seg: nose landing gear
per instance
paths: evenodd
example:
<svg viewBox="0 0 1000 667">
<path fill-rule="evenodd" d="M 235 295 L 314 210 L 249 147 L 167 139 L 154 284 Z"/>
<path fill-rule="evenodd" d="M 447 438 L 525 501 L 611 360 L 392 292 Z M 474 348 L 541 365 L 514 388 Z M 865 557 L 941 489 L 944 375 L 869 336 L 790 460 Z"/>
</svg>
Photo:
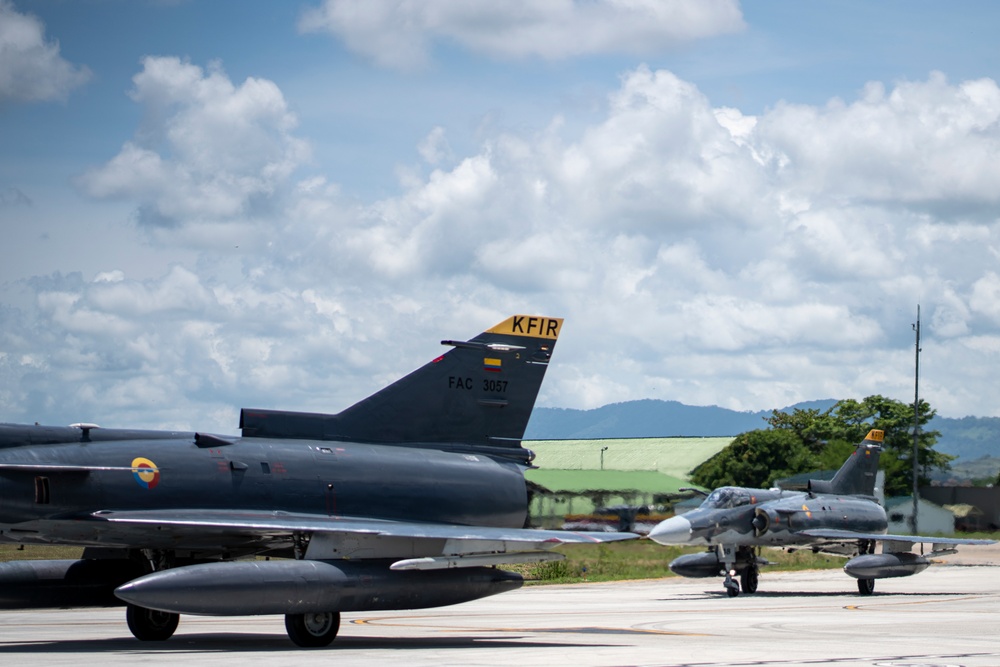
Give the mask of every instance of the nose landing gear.
<svg viewBox="0 0 1000 667">
<path fill-rule="evenodd" d="M 718 556 L 725 569 L 724 587 L 729 598 L 739 596 L 741 590 L 750 595 L 757 591 L 759 579 L 759 564 L 755 548 L 744 546 L 736 548 L 719 545 L 718 550 Z M 733 577 L 739 572 L 740 582 Z M 738 571 L 736 568 L 738 564 L 742 566 Z"/>
</svg>

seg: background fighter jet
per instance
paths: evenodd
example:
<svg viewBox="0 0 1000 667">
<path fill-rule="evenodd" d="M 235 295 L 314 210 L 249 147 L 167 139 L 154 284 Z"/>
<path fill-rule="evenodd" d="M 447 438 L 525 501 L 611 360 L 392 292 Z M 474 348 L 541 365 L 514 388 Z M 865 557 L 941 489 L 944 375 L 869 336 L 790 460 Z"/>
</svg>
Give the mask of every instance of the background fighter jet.
<svg viewBox="0 0 1000 667">
<path fill-rule="evenodd" d="M 534 455 L 520 443 L 563 320 L 516 315 L 468 341 L 442 341 L 453 349 L 398 381 L 337 415 L 244 409 L 240 415 L 241 438 L 193 433 L 100 429 L 90 423 L 66 427 L 0 425 L 0 540 L 28 544 L 65 544 L 86 546 L 82 560 L 12 562 L 0 565 L 0 609 L 127 604 L 126 618 L 133 635 L 144 640 L 165 640 L 174 633 L 180 613 L 215 615 L 285 614 L 288 635 L 299 646 L 325 646 L 336 637 L 341 612 L 432 607 L 467 601 L 520 587 L 521 576 L 492 567 L 497 564 L 561 559 L 549 549 L 567 542 L 597 542 L 634 538 L 631 534 L 525 530 L 528 496 L 523 474 Z"/>
<path fill-rule="evenodd" d="M 696 510 L 660 522 L 648 536 L 662 545 L 703 544 L 713 547 L 709 552 L 684 555 L 671 562 L 670 569 L 678 575 L 689 577 L 725 576 L 724 587 L 731 597 L 739 594 L 741 584 L 733 578 L 739 573 L 745 593 L 757 591 L 759 566 L 767 563 L 758 556 L 759 547 L 805 547 L 820 552 L 851 556 L 844 567 L 845 572 L 858 580 L 859 592 L 865 596 L 874 592 L 874 579 L 914 575 L 929 566 L 931 557 L 955 553 L 954 546 L 960 544 L 991 544 L 990 540 L 894 535 L 888 535 L 886 514 L 874 494 L 883 430 L 871 430 L 831 481 L 810 480 L 807 492 L 731 487 L 721 487 L 713 491 Z M 909 550 L 916 543 L 933 543 L 932 552 L 917 555 Z M 880 541 L 883 553 L 875 554 L 875 548 Z"/>
</svg>

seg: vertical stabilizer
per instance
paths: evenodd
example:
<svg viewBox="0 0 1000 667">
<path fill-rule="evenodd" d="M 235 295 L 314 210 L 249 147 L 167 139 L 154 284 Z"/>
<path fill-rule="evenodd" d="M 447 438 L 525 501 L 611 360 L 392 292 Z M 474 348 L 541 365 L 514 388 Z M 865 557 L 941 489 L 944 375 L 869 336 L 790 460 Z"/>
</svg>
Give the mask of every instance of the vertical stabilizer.
<svg viewBox="0 0 1000 667">
<path fill-rule="evenodd" d="M 810 480 L 809 485 L 809 490 L 816 493 L 830 493 L 837 494 L 874 496 L 877 472 L 884 434 L 882 430 L 872 429 L 830 481 Z"/>
<path fill-rule="evenodd" d="M 562 318 L 515 315 L 467 341 L 441 341 L 452 349 L 406 376 L 338 414 L 327 415 L 244 409 L 240 415 L 244 437 L 278 437 L 360 441 L 390 444 L 425 443 L 459 443 L 473 447 L 520 448 L 520 443 L 562 325 Z"/>
</svg>

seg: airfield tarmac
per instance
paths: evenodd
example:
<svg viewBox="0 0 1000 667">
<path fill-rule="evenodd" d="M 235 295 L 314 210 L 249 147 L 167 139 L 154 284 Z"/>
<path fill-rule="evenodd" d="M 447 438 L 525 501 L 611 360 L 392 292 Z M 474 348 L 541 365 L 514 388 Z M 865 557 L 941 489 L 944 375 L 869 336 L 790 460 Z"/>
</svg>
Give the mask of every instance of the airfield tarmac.
<svg viewBox="0 0 1000 667">
<path fill-rule="evenodd" d="M 702 666 L 813 665 L 909 667 L 937 665 L 1000 666 L 1000 565 L 964 564 L 972 559 L 960 559 L 954 564 L 936 565 L 913 577 L 878 581 L 873 597 L 858 596 L 855 581 L 839 570 L 775 573 L 762 572 L 758 594 L 726 598 L 719 579 L 667 579 L 532 587 L 452 607 L 425 610 L 344 615 L 339 637 L 329 649 L 297 650 L 286 637 L 281 616 L 222 618 L 183 616 L 177 633 L 166 643 L 141 643 L 130 636 L 122 609 L 0 611 L 0 662 L 9 665 L 90 665 L 184 663 L 186 667 L 221 664 L 275 664 L 292 660 L 298 665 L 484 665 L 544 666 L 681 665 Z"/>
</svg>

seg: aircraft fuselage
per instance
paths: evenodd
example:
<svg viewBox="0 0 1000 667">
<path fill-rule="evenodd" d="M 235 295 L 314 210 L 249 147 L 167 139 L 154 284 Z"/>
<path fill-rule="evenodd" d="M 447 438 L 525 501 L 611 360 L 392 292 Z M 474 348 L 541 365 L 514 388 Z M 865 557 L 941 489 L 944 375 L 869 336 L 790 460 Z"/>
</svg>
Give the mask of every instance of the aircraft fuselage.
<svg viewBox="0 0 1000 667">
<path fill-rule="evenodd" d="M 812 543 L 814 539 L 801 533 L 815 529 L 834 529 L 851 531 L 859 533 L 885 533 L 888 525 L 885 511 L 875 498 L 834 494 L 807 494 L 803 493 L 762 504 L 754 510 L 753 530 L 749 533 L 754 539 L 745 544 L 761 546 L 776 546 Z"/>
<path fill-rule="evenodd" d="M 551 531 L 526 528 L 528 489 L 523 474 L 534 456 L 521 442 L 562 324 L 561 318 L 514 315 L 468 340 L 441 340 L 450 350 L 339 413 L 322 413 L 243 408 L 240 414 L 240 438 L 197 433 L 104 429 L 86 422 L 64 427 L 0 424 L 0 540 L 20 543 L 77 545 L 86 547 L 78 560 L 0 562 L 0 608 L 19 609 L 126 604 L 126 621 L 134 636 L 143 641 L 164 641 L 175 632 L 180 614 L 252 615 L 282 613 L 289 638 L 299 647 L 326 647 L 338 635 L 341 612 L 421 608 L 459 603 L 518 588 L 523 576 L 497 566 L 558 560 L 565 556 L 551 550 L 564 543 L 601 543 L 638 537 L 629 533 Z"/>
<path fill-rule="evenodd" d="M 445 452 L 437 449 L 326 441 L 202 437 L 198 444 L 194 434 L 143 434 L 142 438 L 116 440 L 114 431 L 100 433 L 101 438 L 73 443 L 16 446 L 17 428 L 29 433 L 34 426 L 6 426 L 2 432 L 5 444 L 0 451 L 0 521 L 0 538 L 5 541 L 137 547 L 135 538 L 101 521 L 91 521 L 90 513 L 100 510 L 228 509 L 305 513 L 319 517 L 361 516 L 375 519 L 521 528 L 525 523 L 527 493 L 521 467 L 479 454 Z M 151 534 L 143 547 L 195 548 L 201 541 L 193 532 L 190 545 L 178 544 L 178 534 L 164 535 L 163 545 Z"/>
<path fill-rule="evenodd" d="M 799 533 L 806 530 L 822 528 L 849 530 L 868 533 L 886 532 L 887 524 L 885 512 L 874 498 L 831 494 L 813 494 L 775 490 L 731 488 L 735 495 L 739 494 L 732 507 L 703 506 L 667 520 L 655 529 L 655 539 L 663 543 L 705 545 L 756 546 L 785 546 L 811 543 L 815 539 Z"/>
</svg>

